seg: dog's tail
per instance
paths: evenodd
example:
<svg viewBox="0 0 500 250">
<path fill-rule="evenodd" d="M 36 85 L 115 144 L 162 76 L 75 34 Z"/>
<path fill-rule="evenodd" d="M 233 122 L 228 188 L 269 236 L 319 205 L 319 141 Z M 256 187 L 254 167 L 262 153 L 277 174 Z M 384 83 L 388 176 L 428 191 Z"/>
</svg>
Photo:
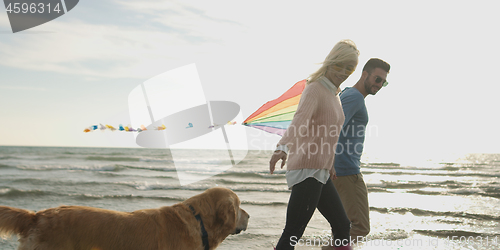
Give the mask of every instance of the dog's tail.
<svg viewBox="0 0 500 250">
<path fill-rule="evenodd" d="M 27 210 L 9 207 L 4 206 L 0 206 L 0 237 L 4 237 L 9 236 L 13 234 L 21 235 L 26 234 L 31 227 L 35 223 L 36 217 L 35 212 Z"/>
</svg>

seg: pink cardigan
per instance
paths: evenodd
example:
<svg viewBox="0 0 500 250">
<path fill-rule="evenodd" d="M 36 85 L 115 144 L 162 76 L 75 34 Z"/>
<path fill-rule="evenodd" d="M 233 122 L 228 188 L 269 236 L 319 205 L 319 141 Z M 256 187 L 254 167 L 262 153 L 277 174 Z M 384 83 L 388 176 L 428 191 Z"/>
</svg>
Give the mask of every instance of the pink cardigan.
<svg viewBox="0 0 500 250">
<path fill-rule="evenodd" d="M 345 119 L 339 96 L 335 95 L 322 84 L 321 79 L 307 85 L 302 94 L 297 110 L 289 127 L 278 144 L 288 146 L 288 151 L 287 170 L 308 169 L 328 169 L 331 173 L 335 155 L 336 145 Z M 332 83 L 328 81 L 328 84 L 332 84 L 332 87 L 335 88 Z"/>
</svg>

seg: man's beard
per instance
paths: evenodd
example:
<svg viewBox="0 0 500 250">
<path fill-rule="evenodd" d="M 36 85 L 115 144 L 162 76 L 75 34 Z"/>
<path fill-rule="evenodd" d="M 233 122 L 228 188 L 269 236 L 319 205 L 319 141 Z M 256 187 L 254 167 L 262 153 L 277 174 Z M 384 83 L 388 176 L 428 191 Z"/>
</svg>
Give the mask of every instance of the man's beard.
<svg viewBox="0 0 500 250">
<path fill-rule="evenodd" d="M 371 89 L 372 89 L 373 85 L 372 87 L 369 87 L 369 84 L 368 79 L 365 79 L 364 84 L 364 86 L 366 93 L 373 95 L 374 95 L 378 92 L 373 93 Z"/>
</svg>

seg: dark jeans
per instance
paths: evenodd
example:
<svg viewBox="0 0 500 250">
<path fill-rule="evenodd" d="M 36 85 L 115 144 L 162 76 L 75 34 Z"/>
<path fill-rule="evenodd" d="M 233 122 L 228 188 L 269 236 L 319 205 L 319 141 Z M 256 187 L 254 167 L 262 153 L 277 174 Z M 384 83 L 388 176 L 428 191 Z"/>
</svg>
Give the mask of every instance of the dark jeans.
<svg viewBox="0 0 500 250">
<path fill-rule="evenodd" d="M 277 250 L 294 249 L 294 246 L 302 236 L 308 223 L 317 207 L 323 216 L 328 220 L 332 229 L 332 234 L 337 242 L 342 242 L 345 244 L 349 242 L 350 228 L 350 222 L 347 216 L 335 187 L 330 179 L 324 184 L 311 177 L 293 186 L 288 204 L 285 229 L 276 247 Z"/>
</svg>

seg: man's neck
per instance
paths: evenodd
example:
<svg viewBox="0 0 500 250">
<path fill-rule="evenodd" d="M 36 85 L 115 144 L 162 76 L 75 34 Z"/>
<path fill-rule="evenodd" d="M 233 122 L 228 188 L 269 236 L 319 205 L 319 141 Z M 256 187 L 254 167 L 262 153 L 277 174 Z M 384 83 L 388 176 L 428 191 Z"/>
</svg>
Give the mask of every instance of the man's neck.
<svg viewBox="0 0 500 250">
<path fill-rule="evenodd" d="M 353 86 L 355 88 L 362 94 L 365 99 L 367 95 L 369 94 L 367 93 L 365 88 L 363 82 L 359 81 Z"/>
</svg>

